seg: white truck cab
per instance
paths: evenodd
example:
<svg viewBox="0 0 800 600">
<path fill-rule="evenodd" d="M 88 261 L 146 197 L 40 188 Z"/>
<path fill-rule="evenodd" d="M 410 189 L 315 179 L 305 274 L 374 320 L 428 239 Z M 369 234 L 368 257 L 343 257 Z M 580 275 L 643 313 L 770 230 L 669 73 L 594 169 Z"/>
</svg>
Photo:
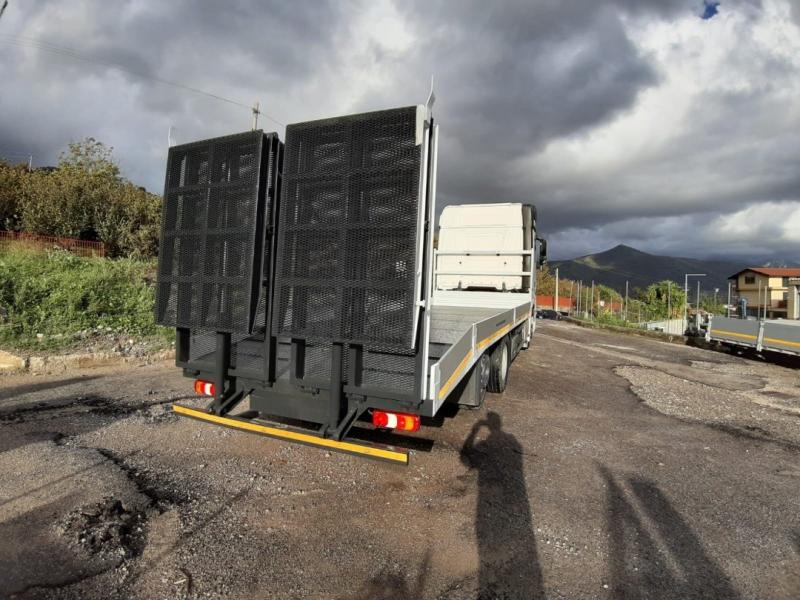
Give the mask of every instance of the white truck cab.
<svg viewBox="0 0 800 600">
<path fill-rule="evenodd" d="M 457 204 L 445 207 L 440 218 L 437 264 L 437 290 L 481 290 L 518 291 L 530 289 L 530 277 L 522 274 L 531 272 L 530 255 L 516 254 L 502 254 L 531 250 L 534 244 L 535 232 L 535 210 L 529 205 L 518 203 Z M 464 252 L 460 255 L 444 254 Z"/>
</svg>

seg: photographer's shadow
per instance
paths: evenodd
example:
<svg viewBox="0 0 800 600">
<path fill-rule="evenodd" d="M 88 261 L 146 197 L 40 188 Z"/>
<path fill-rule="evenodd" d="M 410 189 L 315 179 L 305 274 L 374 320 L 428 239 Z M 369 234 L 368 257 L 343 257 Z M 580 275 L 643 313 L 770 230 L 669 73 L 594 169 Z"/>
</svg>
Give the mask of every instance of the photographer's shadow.
<svg viewBox="0 0 800 600">
<path fill-rule="evenodd" d="M 461 459 L 464 464 L 477 471 L 478 491 L 475 525 L 480 564 L 478 581 L 480 598 L 544 598 L 543 583 L 523 469 L 523 449 L 513 435 L 502 430 L 502 420 L 496 412 L 489 412 L 486 418 L 476 423 L 461 450 Z M 488 430 L 487 437 L 476 443 L 477 435 L 485 426 Z"/>
</svg>

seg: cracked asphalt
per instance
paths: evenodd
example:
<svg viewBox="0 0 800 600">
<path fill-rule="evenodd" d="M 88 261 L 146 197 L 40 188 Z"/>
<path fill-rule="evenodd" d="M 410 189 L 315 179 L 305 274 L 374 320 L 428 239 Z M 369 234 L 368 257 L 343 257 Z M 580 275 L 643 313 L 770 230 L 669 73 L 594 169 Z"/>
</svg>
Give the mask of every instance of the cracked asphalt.
<svg viewBox="0 0 800 600">
<path fill-rule="evenodd" d="M 560 323 L 539 323 L 534 345 L 515 360 L 505 395 L 490 395 L 479 411 L 450 411 L 442 422 L 429 423 L 409 441 L 411 465 L 406 468 L 267 439 L 177 417 L 170 412 L 172 402 L 201 406 L 188 381 L 170 364 L 78 371 L 60 376 L 0 376 L 0 596 L 24 598 L 528 598 L 800 598 L 800 365 L 785 361 L 779 364 Z"/>
</svg>

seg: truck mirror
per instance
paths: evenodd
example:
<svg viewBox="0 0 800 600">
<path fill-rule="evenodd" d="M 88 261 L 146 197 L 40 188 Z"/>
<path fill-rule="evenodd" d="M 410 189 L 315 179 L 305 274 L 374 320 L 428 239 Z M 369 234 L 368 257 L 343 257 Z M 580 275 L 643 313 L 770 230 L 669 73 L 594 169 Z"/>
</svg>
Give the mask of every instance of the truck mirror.
<svg viewBox="0 0 800 600">
<path fill-rule="evenodd" d="M 540 268 L 547 264 L 547 244 L 546 239 L 541 238 L 537 238 L 540 244 L 539 250 L 538 265 Z"/>
</svg>

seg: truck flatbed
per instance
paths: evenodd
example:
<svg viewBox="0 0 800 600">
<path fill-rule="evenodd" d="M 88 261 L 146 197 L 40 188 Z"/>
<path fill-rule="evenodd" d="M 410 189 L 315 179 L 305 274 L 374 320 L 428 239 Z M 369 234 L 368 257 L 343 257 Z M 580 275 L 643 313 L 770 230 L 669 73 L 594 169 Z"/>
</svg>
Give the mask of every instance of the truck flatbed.
<svg viewBox="0 0 800 600">
<path fill-rule="evenodd" d="M 710 322 L 706 336 L 707 341 L 715 341 L 727 344 L 753 348 L 759 352 L 766 350 L 800 356 L 800 322 L 780 319 L 770 320 L 740 319 L 713 316 Z"/>
</svg>

